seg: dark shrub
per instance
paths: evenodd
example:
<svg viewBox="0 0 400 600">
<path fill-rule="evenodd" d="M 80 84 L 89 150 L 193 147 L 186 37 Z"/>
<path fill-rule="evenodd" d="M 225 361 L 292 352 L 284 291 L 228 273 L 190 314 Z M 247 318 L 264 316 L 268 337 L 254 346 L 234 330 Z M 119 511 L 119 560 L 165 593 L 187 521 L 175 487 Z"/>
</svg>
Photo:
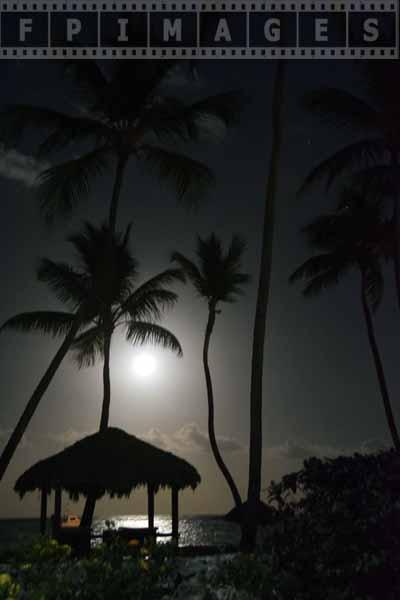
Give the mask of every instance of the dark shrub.
<svg viewBox="0 0 400 600">
<path fill-rule="evenodd" d="M 371 455 L 356 454 L 352 457 L 341 457 L 323 460 L 312 458 L 304 462 L 304 467 L 301 471 L 285 476 L 279 484 L 272 483 L 269 490 L 270 501 L 278 508 L 276 524 L 268 529 L 264 549 L 271 555 L 274 574 L 287 573 L 291 581 L 297 582 L 297 598 L 361 598 L 377 600 L 394 600 L 400 598 L 400 456 L 392 450 Z"/>
</svg>

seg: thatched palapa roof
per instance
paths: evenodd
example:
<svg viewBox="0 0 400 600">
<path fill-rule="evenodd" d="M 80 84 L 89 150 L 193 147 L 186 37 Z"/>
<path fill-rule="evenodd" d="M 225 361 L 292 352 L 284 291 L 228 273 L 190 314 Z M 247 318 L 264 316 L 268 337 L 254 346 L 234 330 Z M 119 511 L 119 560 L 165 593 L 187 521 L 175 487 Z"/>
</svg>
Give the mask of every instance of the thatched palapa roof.
<svg viewBox="0 0 400 600">
<path fill-rule="evenodd" d="M 194 490 L 200 482 L 200 476 L 195 468 L 186 461 L 169 452 L 164 451 L 117 428 L 109 428 L 104 432 L 90 435 L 52 456 L 35 464 L 22 474 L 17 481 L 14 489 L 22 497 L 25 493 L 39 489 L 51 490 L 60 487 L 68 492 L 74 499 L 93 490 L 98 498 L 107 493 L 113 496 L 129 495 L 135 488 L 149 484 L 156 488 L 175 487 L 181 490 L 190 487 Z"/>
</svg>

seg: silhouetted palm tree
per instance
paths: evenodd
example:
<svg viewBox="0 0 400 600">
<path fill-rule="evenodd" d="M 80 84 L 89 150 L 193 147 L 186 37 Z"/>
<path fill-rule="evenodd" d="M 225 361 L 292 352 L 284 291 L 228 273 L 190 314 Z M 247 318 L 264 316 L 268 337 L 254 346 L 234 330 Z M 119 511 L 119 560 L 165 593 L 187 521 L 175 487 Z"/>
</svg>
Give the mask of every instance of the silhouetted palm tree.
<svg viewBox="0 0 400 600">
<path fill-rule="evenodd" d="M 267 321 L 270 295 L 273 254 L 273 241 L 275 230 L 275 209 L 283 132 L 284 98 L 284 88 L 287 63 L 283 60 L 277 60 L 273 82 L 273 94 L 271 112 L 271 149 L 268 163 L 261 245 L 261 257 L 254 324 L 251 366 L 250 427 L 248 494 L 242 529 L 241 548 L 246 551 L 250 551 L 255 547 L 258 525 L 257 517 L 259 511 L 261 487 L 262 451 L 263 446 L 262 423 L 264 354 L 267 329 Z"/>
<path fill-rule="evenodd" d="M 392 225 L 383 219 L 380 203 L 368 203 L 358 191 L 346 189 L 343 193 L 341 204 L 335 213 L 322 216 L 316 219 L 303 230 L 312 247 L 323 252 L 310 258 L 295 271 L 290 278 L 291 282 L 301 279 L 307 281 L 303 292 L 305 296 L 313 296 L 330 287 L 338 284 L 343 276 L 353 269 L 357 269 L 360 273 L 361 301 L 371 350 L 377 375 L 386 416 L 393 443 L 396 449 L 400 451 L 400 440 L 393 414 L 382 361 L 375 334 L 372 313 L 379 307 L 383 293 L 383 278 L 380 264 L 382 256 L 387 256 L 388 245 L 393 244 L 393 235 L 390 231 Z"/>
<path fill-rule="evenodd" d="M 213 173 L 207 166 L 181 151 L 181 144 L 209 140 L 214 135 L 220 136 L 221 130 L 237 122 L 243 103 L 243 97 L 237 92 L 228 92 L 194 101 L 177 96 L 164 84 L 178 66 L 174 61 L 146 61 L 134 60 L 114 62 L 105 66 L 93 61 L 69 61 L 69 69 L 81 95 L 82 109 L 70 114 L 62 113 L 49 108 L 27 105 L 14 105 L 0 112 L 0 133 L 2 140 L 9 144 L 18 142 L 22 133 L 31 128 L 45 136 L 38 148 L 37 155 L 53 159 L 56 152 L 72 151 L 77 155 L 73 158 L 51 166 L 40 174 L 37 188 L 44 215 L 49 219 L 60 213 L 69 213 L 77 203 L 89 195 L 93 181 L 96 177 L 115 169 L 114 187 L 109 212 L 109 225 L 112 232 L 115 228 L 124 172 L 131 161 L 135 161 L 162 181 L 173 184 L 179 199 L 193 200 L 193 194 L 203 191 L 214 181 Z"/>
<path fill-rule="evenodd" d="M 115 167 L 115 176 L 109 212 L 109 226 L 111 235 L 115 230 L 124 173 L 129 162 L 133 159 L 164 182 L 173 184 L 179 199 L 193 200 L 214 182 L 213 173 L 207 166 L 180 151 L 178 145 L 212 138 L 216 131 L 218 138 L 222 129 L 236 123 L 243 106 L 243 96 L 237 92 L 227 92 L 193 102 L 172 95 L 162 86 L 178 65 L 174 61 L 138 61 L 118 61 L 103 69 L 96 61 L 69 61 L 69 67 L 81 96 L 84 108 L 74 114 L 65 114 L 50 108 L 20 104 L 9 107 L 0 113 L 0 138 L 7 144 L 17 144 L 25 132 L 32 129 L 43 134 L 43 138 L 36 155 L 53 159 L 54 153 L 73 150 L 76 155 L 41 172 L 36 187 L 44 216 L 50 221 L 58 214 L 67 214 L 81 201 L 88 197 L 94 179 Z M 35 390 L 37 402 L 46 390 L 80 326 L 78 312 L 77 319 Z M 16 430 L 12 435 L 13 439 L 18 437 Z M 5 472 L 0 470 L 0 480 Z M 14 448 L 14 441 L 7 447 Z"/>
<path fill-rule="evenodd" d="M 68 332 L 62 347 L 65 355 L 69 349 L 73 349 L 75 358 L 79 366 L 94 364 L 98 356 L 104 359 L 103 375 L 104 393 L 100 425 L 100 430 L 104 430 L 108 425 L 111 393 L 109 368 L 111 336 L 117 327 L 123 327 L 128 341 L 134 344 L 153 342 L 181 354 L 181 348 L 176 336 L 158 324 L 164 309 L 173 305 L 177 299 L 177 295 L 164 287 L 177 280 L 184 281 L 183 273 L 175 268 L 166 270 L 137 287 L 137 264 L 128 250 L 129 228 L 123 237 L 115 234 L 111 235 L 107 226 L 99 229 L 87 224 L 83 232 L 69 237 L 77 255 L 78 267 L 46 259 L 41 261 L 38 271 L 39 280 L 45 282 L 61 301 L 66 304 L 70 312 L 43 311 L 18 314 L 4 323 L 1 330 L 10 329 L 31 332 L 38 331 L 58 336 L 63 334 L 77 321 L 76 315 L 81 314 L 79 327 L 75 324 L 76 332 L 71 336 L 72 329 Z M 0 474 L 4 472 L 43 394 L 42 388 L 32 396 L 0 459 Z"/>
<path fill-rule="evenodd" d="M 208 357 L 211 337 L 214 328 L 216 317 L 221 311 L 220 304 L 235 302 L 239 294 L 243 293 L 242 287 L 249 281 L 249 276 L 241 271 L 242 258 L 245 247 L 244 241 L 239 236 L 234 236 L 227 251 L 223 251 L 222 242 L 213 234 L 206 239 L 198 238 L 196 252 L 197 264 L 177 251 L 172 254 L 172 260 L 178 263 L 193 285 L 199 296 L 208 302 L 208 318 L 205 333 L 203 349 L 203 364 L 206 382 L 208 406 L 208 430 L 211 448 L 216 462 L 224 477 L 231 491 L 235 505 L 240 511 L 242 503 L 240 494 L 232 476 L 221 455 L 215 433 L 214 412 L 214 395 Z"/>
<path fill-rule="evenodd" d="M 365 186 L 365 192 L 371 194 L 373 199 L 379 197 L 393 201 L 393 219 L 397 232 L 394 250 L 394 262 L 397 299 L 400 308 L 400 126 L 400 66 L 398 61 L 384 61 L 384 64 L 375 65 L 371 63 L 365 71 L 365 81 L 367 85 L 367 94 L 363 97 L 343 89 L 325 87 L 308 93 L 305 98 L 306 108 L 334 126 L 349 130 L 357 140 L 344 146 L 311 170 L 300 191 L 308 190 L 313 184 L 324 181 L 328 188 L 343 174 L 353 174 L 356 184 Z"/>
</svg>

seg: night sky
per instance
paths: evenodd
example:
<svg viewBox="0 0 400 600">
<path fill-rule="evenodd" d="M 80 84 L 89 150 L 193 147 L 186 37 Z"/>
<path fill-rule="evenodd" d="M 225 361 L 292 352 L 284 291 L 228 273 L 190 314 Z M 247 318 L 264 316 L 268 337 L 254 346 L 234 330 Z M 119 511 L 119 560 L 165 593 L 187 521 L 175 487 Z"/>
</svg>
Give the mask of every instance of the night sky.
<svg viewBox="0 0 400 600">
<path fill-rule="evenodd" d="M 270 317 L 268 324 L 264 386 L 264 486 L 272 479 L 299 468 L 303 459 L 311 455 L 330 455 L 377 447 L 388 442 L 387 428 L 361 311 L 357 272 L 346 278 L 340 286 L 312 300 L 302 299 L 300 286 L 288 286 L 288 275 L 310 254 L 298 229 L 312 218 L 333 206 L 334 200 L 322 190 L 298 199 L 296 191 L 312 166 L 350 138 L 320 123 L 301 109 L 299 101 L 304 92 L 324 84 L 341 86 L 362 93 L 360 62 L 290 62 L 286 90 L 284 146 L 280 174 Z M 172 249 L 192 255 L 197 234 L 207 235 L 213 231 L 228 242 L 233 232 L 242 234 L 248 243 L 244 267 L 254 277 L 244 297 L 236 304 L 222 307 L 212 341 L 210 360 L 215 388 L 216 428 L 224 454 L 244 493 L 247 485 L 251 341 L 259 260 L 262 216 L 270 142 L 270 113 L 273 63 L 253 61 L 218 61 L 200 64 L 198 87 L 199 96 L 241 87 L 252 100 L 242 117 L 240 126 L 229 131 L 224 143 L 199 148 L 195 153 L 215 170 L 218 184 L 195 212 L 177 204 L 172 192 L 137 171 L 133 163 L 125 180 L 119 216 L 119 229 L 133 222 L 132 248 L 140 264 L 142 280 L 168 267 Z M 167 351 L 147 347 L 146 352 L 157 358 L 158 365 L 153 377 L 142 378 L 133 371 L 134 357 L 144 350 L 130 347 L 117 333 L 113 341 L 111 369 L 112 382 L 111 423 L 185 457 L 197 467 L 204 481 L 197 491 L 183 493 L 182 513 L 220 513 L 232 507 L 229 491 L 215 466 L 205 433 L 207 410 L 201 355 L 207 308 L 189 287 L 180 287 L 178 305 L 162 321 L 179 337 L 185 356 L 180 360 Z M 29 157 L 36 141 L 32 138 L 17 152 L 0 154 L 1 241 L 1 273 L 0 322 L 21 311 L 62 307 L 34 277 L 39 256 L 71 261 L 72 255 L 65 236 L 79 229 L 83 219 L 99 224 L 106 218 L 112 183 L 110 175 L 96 181 L 90 201 L 78 209 L 72 219 L 50 229 L 41 222 L 32 184 L 38 165 Z M 21 502 L 12 490 L 15 480 L 27 467 L 98 428 L 102 396 L 101 365 L 80 371 L 66 358 L 43 399 L 0 487 L 0 517 L 37 515 L 39 503 L 34 493 Z M 2 333 L 0 339 L 0 445 L 4 443 L 60 342 L 37 335 Z M 29 102 L 67 109 L 77 101 L 59 75 L 58 64 L 1 61 L 1 103 Z M 391 267 L 385 273 L 385 299 L 377 316 L 377 332 L 394 406 L 399 416 L 397 397 L 400 391 L 395 359 L 400 322 L 395 305 Z M 145 511 L 144 493 L 137 493 L 128 501 L 102 500 L 95 511 L 99 515 Z M 159 512 L 169 511 L 169 498 L 160 493 L 156 507 Z"/>
</svg>

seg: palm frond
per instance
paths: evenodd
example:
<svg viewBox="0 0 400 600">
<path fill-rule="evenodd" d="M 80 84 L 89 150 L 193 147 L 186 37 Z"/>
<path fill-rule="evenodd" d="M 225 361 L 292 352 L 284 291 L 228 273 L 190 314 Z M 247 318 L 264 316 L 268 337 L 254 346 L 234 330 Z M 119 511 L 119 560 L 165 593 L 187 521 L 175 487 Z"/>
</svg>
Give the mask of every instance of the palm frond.
<svg viewBox="0 0 400 600">
<path fill-rule="evenodd" d="M 176 262 L 181 268 L 188 277 L 195 288 L 199 295 L 204 295 L 206 289 L 206 285 L 203 277 L 200 271 L 194 262 L 189 259 L 179 252 L 173 252 L 171 255 L 171 262 Z"/>
<path fill-rule="evenodd" d="M 352 181 L 354 186 L 358 187 L 363 191 L 364 195 L 374 200 L 382 201 L 397 194 L 400 184 L 400 167 L 397 165 L 374 165 L 358 171 L 352 176 Z"/>
<path fill-rule="evenodd" d="M 192 104 L 186 111 L 186 119 L 188 123 L 188 128 L 191 132 L 194 139 L 201 139 L 204 135 L 208 138 L 220 138 L 219 132 L 221 124 L 225 128 L 239 124 L 241 115 L 248 100 L 241 91 L 235 90 L 208 97 Z"/>
<path fill-rule="evenodd" d="M 136 320 L 156 321 L 160 320 L 163 312 L 167 309 L 172 307 L 178 301 L 178 295 L 172 291 L 160 288 L 146 291 L 141 290 L 139 294 L 135 291 L 121 306 L 117 313 L 116 318 L 127 316 L 131 319 Z"/>
<path fill-rule="evenodd" d="M 69 216 L 77 204 L 84 200 L 89 196 L 94 179 L 107 171 L 110 165 L 108 148 L 101 147 L 82 156 L 54 166 L 41 173 L 38 179 L 37 193 L 41 204 L 41 211 L 47 221 L 52 222 L 57 215 Z"/>
<path fill-rule="evenodd" d="M 226 266 L 227 267 L 233 270 L 240 268 L 243 256 L 247 246 L 247 244 L 244 238 L 237 234 L 233 235 L 233 236 L 224 261 Z"/>
<path fill-rule="evenodd" d="M 82 144 L 88 141 L 95 142 L 98 146 L 103 144 L 110 136 L 110 132 L 107 126 L 96 119 L 88 117 L 72 117 L 69 126 L 60 127 L 51 132 L 39 145 L 35 155 L 39 157 L 46 157 L 51 156 L 56 152 L 63 150 L 73 144 Z"/>
<path fill-rule="evenodd" d="M 138 60 L 128 60 L 124 61 L 114 61 L 107 65 L 109 72 L 109 82 L 96 107 L 110 122 L 126 121 L 133 122 L 142 116 L 144 111 L 151 105 L 168 73 L 175 67 L 176 62 L 165 60 L 154 61 Z"/>
<path fill-rule="evenodd" d="M 303 294 L 305 297 L 309 297 L 318 295 L 321 291 L 325 290 L 330 287 L 336 286 L 341 278 L 344 274 L 345 269 L 332 267 L 333 268 L 328 269 L 322 273 L 312 278 L 307 284 L 303 290 Z"/>
<path fill-rule="evenodd" d="M 183 354 L 181 346 L 178 340 L 170 331 L 159 325 L 152 323 L 144 323 L 140 321 L 131 320 L 128 324 L 126 337 L 131 343 L 141 345 L 149 343 L 169 349 L 181 357 Z"/>
<path fill-rule="evenodd" d="M 316 184 L 325 182 L 326 190 L 330 188 L 332 184 L 339 176 L 350 173 L 358 168 L 371 166 L 384 159 L 387 151 L 384 140 L 377 138 L 375 139 L 365 139 L 349 145 L 341 149 L 314 167 L 305 180 L 298 193 L 302 194 Z"/>
<path fill-rule="evenodd" d="M 159 101 L 152 106 L 150 110 L 146 112 L 141 122 L 141 126 L 147 130 L 151 130 L 159 139 L 180 138 L 185 141 L 194 140 L 198 141 L 205 140 L 218 140 L 222 137 L 220 133 L 225 134 L 226 129 L 238 123 L 246 101 L 242 92 L 232 91 L 208 97 L 188 105 L 178 98 L 162 96 Z"/>
<path fill-rule="evenodd" d="M 240 272 L 242 256 L 245 248 L 244 240 L 239 235 L 233 236 L 228 252 L 224 253 L 221 241 L 214 233 L 204 239 L 198 235 L 196 253 L 198 260 L 198 265 L 180 253 L 174 252 L 171 259 L 177 262 L 185 272 L 199 295 L 215 305 L 219 302 L 234 302 L 237 295 L 243 294 L 243 286 L 251 279 L 248 274 Z"/>
<path fill-rule="evenodd" d="M 137 155 L 141 163 L 148 168 L 151 174 L 155 174 L 160 180 L 169 183 L 177 194 L 179 201 L 185 200 L 188 204 L 196 204 L 209 188 L 215 184 L 215 178 L 211 169 L 201 162 L 179 153 L 169 151 L 158 146 L 149 145 L 145 145 L 140 148 Z"/>
<path fill-rule="evenodd" d="M 184 272 L 180 269 L 167 269 L 148 280 L 131 293 L 122 302 L 120 308 L 117 312 L 118 317 L 127 311 L 131 313 L 131 318 L 143 318 L 147 315 L 148 318 L 159 319 L 162 311 L 173 305 L 177 300 L 177 295 L 162 287 L 177 282 L 185 282 Z"/>
<path fill-rule="evenodd" d="M 366 101 L 345 90 L 331 87 L 326 87 L 306 93 L 303 99 L 303 106 L 309 111 L 319 116 L 323 120 L 335 126 L 347 127 L 363 133 L 376 131 L 379 126 L 379 114 L 377 110 Z"/>
<path fill-rule="evenodd" d="M 75 320 L 75 314 L 57 311 L 32 311 L 18 314 L 7 320 L 0 328 L 0 332 L 8 329 L 27 333 L 36 332 L 53 335 L 54 337 L 67 334 Z"/>
<path fill-rule="evenodd" d="M 87 299 L 89 291 L 90 284 L 87 276 L 77 272 L 73 267 L 65 263 L 59 262 L 55 262 L 49 259 L 42 259 L 37 270 L 37 276 L 39 280 L 47 284 L 59 300 L 65 303 L 72 304 L 73 307 L 76 307 Z"/>
<path fill-rule="evenodd" d="M 289 278 L 289 283 L 293 283 L 299 280 L 307 280 L 322 277 L 327 273 L 340 272 L 341 269 L 345 269 L 347 265 L 347 258 L 338 253 L 331 252 L 322 254 L 316 255 L 308 259 L 299 267 L 293 272 Z M 328 274 L 328 279 L 332 276 Z"/>
<path fill-rule="evenodd" d="M 67 131 L 71 128 L 75 130 L 74 118 L 68 115 L 45 107 L 20 104 L 6 107 L 0 112 L 0 137 L 1 141 L 7 144 L 14 144 L 18 142 L 23 134 L 29 129 L 42 130 L 46 130 L 50 132 L 62 130 Z"/>
<path fill-rule="evenodd" d="M 237 301 L 237 296 L 241 296 L 245 294 L 244 286 L 248 284 L 251 280 L 251 275 L 244 273 L 234 273 L 227 277 L 226 288 L 226 292 L 225 296 L 221 298 L 224 302 L 233 303 Z"/>
<path fill-rule="evenodd" d="M 72 346 L 73 356 L 74 361 L 77 363 L 79 369 L 94 366 L 98 360 L 102 358 L 104 351 L 104 342 L 103 331 L 100 325 L 96 325 L 79 335 L 75 340 Z"/>
</svg>

